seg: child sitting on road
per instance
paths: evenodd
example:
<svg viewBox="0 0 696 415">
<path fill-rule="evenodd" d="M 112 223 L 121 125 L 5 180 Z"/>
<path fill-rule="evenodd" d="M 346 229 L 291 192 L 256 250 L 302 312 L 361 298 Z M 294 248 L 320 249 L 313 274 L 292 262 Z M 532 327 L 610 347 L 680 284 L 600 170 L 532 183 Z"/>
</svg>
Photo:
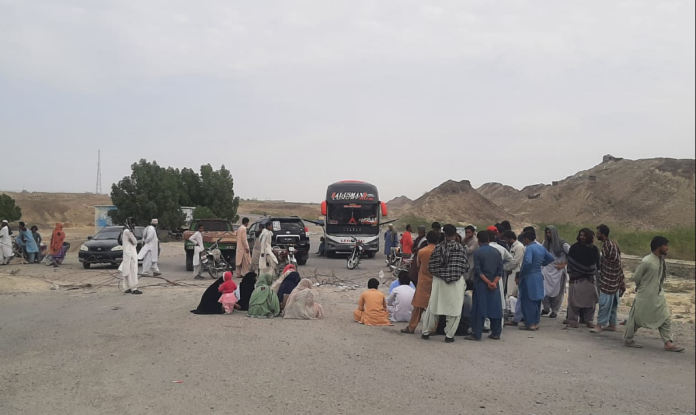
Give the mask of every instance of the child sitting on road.
<svg viewBox="0 0 696 415">
<path fill-rule="evenodd" d="M 234 312 L 234 307 L 237 302 L 237 298 L 235 294 L 237 287 L 236 283 L 232 279 L 232 274 L 229 270 L 223 274 L 223 282 L 218 289 L 222 294 L 219 301 L 222 304 L 226 314 L 230 314 Z"/>
</svg>

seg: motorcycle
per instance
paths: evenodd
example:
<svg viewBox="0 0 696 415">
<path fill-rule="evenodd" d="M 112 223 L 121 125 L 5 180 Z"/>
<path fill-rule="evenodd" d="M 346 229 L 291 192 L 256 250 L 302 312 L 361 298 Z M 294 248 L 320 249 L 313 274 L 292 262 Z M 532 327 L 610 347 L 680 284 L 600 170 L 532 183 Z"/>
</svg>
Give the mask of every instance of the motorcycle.
<svg viewBox="0 0 696 415">
<path fill-rule="evenodd" d="M 203 268 L 207 270 L 212 279 L 216 279 L 227 271 L 231 271 L 231 268 L 220 251 L 219 246 L 220 238 L 208 249 L 202 252 L 201 259 Z"/>
<path fill-rule="evenodd" d="M 276 278 L 279 278 L 282 271 L 288 265 L 293 265 L 297 271 L 298 269 L 298 263 L 296 259 L 296 253 L 297 251 L 294 247 L 294 245 L 289 245 L 287 249 L 275 246 L 271 249 L 278 260 L 278 266 L 276 266 Z"/>
<path fill-rule="evenodd" d="M 386 260 L 387 266 L 391 271 L 401 268 L 406 260 L 410 263 L 411 254 L 405 254 L 401 252 L 401 248 L 392 248 L 392 249 Z"/>
<path fill-rule="evenodd" d="M 358 268 L 361 258 L 364 253 L 365 248 L 363 243 L 359 241 L 355 238 L 351 238 L 354 243 L 353 251 L 349 257 L 348 256 L 346 267 L 351 270 Z"/>
</svg>

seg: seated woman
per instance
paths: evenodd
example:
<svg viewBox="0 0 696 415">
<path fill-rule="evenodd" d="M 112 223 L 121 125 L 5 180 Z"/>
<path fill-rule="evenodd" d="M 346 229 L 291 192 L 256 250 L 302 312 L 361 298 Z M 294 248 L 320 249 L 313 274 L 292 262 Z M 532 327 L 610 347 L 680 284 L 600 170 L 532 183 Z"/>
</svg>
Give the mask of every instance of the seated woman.
<svg viewBox="0 0 696 415">
<path fill-rule="evenodd" d="M 244 311 L 248 311 L 249 307 L 249 302 L 252 294 L 255 289 L 257 274 L 252 271 L 244 276 L 237 289 L 236 294 L 238 294 L 238 300 L 234 307 L 238 310 Z"/>
<path fill-rule="evenodd" d="M 285 306 L 283 317 L 287 319 L 323 319 L 323 309 L 321 305 L 314 302 L 314 296 L 311 290 L 312 284 L 311 280 L 307 279 L 302 279 L 296 288 L 292 292 L 289 297 Z"/>
<path fill-rule="evenodd" d="M 249 302 L 248 315 L 249 317 L 260 318 L 273 318 L 280 314 L 280 305 L 277 294 L 271 289 L 271 284 L 273 276 L 269 274 L 262 274 L 259 278 L 255 289 L 252 294 Z"/>
<path fill-rule="evenodd" d="M 278 292 L 279 289 L 285 278 L 293 272 L 297 271 L 294 265 L 292 264 L 288 264 L 283 270 L 280 275 L 280 276 L 277 280 L 272 283 L 271 287 L 274 292 Z"/>
<path fill-rule="evenodd" d="M 219 302 L 220 296 L 219 288 L 223 281 L 223 277 L 219 277 L 212 285 L 207 288 L 202 297 L 196 310 L 189 311 L 194 314 L 224 314 L 223 305 Z"/>
<path fill-rule="evenodd" d="M 283 281 L 280 286 L 278 290 L 278 299 L 281 304 L 281 311 L 285 305 L 285 296 L 289 296 L 298 285 L 301 279 L 299 272 L 290 272 L 287 276 Z"/>
<path fill-rule="evenodd" d="M 377 290 L 379 286 L 379 281 L 373 278 L 368 281 L 368 290 L 362 293 L 358 303 L 358 308 L 354 312 L 354 318 L 356 322 L 371 326 L 388 326 L 392 325 L 389 320 L 385 295 Z"/>
</svg>

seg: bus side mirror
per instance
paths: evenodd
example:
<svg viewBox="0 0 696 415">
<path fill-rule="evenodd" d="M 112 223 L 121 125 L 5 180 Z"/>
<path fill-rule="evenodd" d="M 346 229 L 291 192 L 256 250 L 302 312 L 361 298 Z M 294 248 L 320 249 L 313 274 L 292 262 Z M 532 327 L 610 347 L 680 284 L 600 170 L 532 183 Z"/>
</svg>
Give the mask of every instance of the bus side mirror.
<svg viewBox="0 0 696 415">
<path fill-rule="evenodd" d="M 324 216 L 328 215 L 327 214 L 327 205 L 326 201 L 322 201 L 321 206 L 321 214 Z"/>
<path fill-rule="evenodd" d="M 381 212 L 382 216 L 386 217 L 388 214 L 388 210 L 387 205 L 385 202 L 381 202 Z"/>
</svg>

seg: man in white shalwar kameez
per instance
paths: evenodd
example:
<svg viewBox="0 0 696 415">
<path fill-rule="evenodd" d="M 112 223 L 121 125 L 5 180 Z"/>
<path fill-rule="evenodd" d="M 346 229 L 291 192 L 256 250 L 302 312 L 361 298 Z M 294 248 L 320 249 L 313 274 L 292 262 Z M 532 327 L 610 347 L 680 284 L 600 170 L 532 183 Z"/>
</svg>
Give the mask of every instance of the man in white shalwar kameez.
<svg viewBox="0 0 696 415">
<path fill-rule="evenodd" d="M 202 232 L 204 231 L 204 225 L 199 225 L 197 230 L 189 239 L 190 242 L 194 244 L 193 262 L 194 272 L 194 279 L 204 279 L 201 274 L 202 273 L 201 258 L 201 253 L 204 249 L 204 244 L 202 236 Z"/>
<path fill-rule="evenodd" d="M 157 265 L 159 252 L 159 241 L 157 235 L 156 227 L 158 223 L 158 219 L 152 219 L 151 225 L 146 228 L 143 235 L 143 245 L 137 259 L 143 260 L 142 276 L 159 276 L 161 273 Z"/>
<path fill-rule="evenodd" d="M 119 268 L 122 274 L 124 291 L 127 294 L 142 294 L 142 292 L 138 290 L 138 263 L 137 240 L 128 224 L 123 229 L 122 238 L 123 260 Z"/>
<path fill-rule="evenodd" d="M 3 220 L 0 230 L 0 265 L 6 265 L 12 257 L 12 241 L 11 237 L 9 233 L 9 226 L 7 221 Z"/>
<path fill-rule="evenodd" d="M 260 275 L 267 274 L 275 276 L 275 269 L 278 264 L 278 260 L 272 251 L 273 233 L 272 229 L 274 224 L 270 221 L 266 223 L 265 228 L 262 232 L 260 237 L 261 239 L 261 250 L 259 264 Z"/>
</svg>

